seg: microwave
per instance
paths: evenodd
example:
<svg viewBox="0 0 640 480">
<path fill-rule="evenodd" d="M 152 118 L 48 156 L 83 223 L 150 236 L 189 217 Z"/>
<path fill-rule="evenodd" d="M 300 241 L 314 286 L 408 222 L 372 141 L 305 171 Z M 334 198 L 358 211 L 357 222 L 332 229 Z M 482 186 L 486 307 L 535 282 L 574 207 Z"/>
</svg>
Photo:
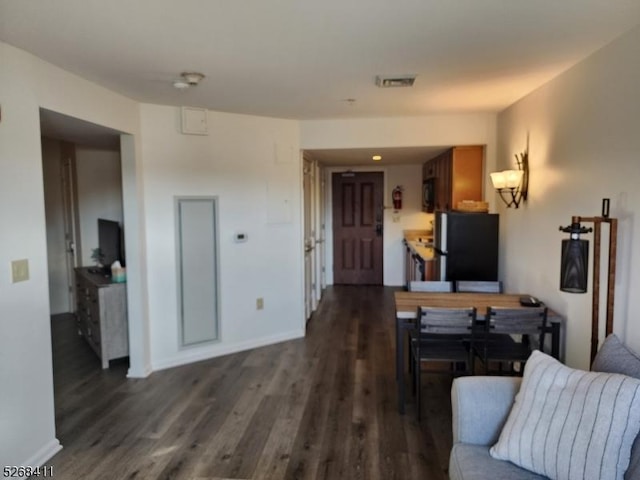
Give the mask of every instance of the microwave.
<svg viewBox="0 0 640 480">
<path fill-rule="evenodd" d="M 435 210 L 435 178 L 430 178 L 423 181 L 422 190 L 422 211 L 429 213 L 433 213 Z"/>
</svg>

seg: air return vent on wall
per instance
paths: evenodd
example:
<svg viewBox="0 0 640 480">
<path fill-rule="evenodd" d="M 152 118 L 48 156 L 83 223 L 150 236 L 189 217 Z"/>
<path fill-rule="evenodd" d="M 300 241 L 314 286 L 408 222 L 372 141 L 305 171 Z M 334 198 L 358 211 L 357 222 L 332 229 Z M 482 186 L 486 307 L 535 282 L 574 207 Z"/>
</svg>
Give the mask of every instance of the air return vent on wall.
<svg viewBox="0 0 640 480">
<path fill-rule="evenodd" d="M 207 120 L 207 110 L 203 108 L 189 107 L 181 107 L 181 131 L 183 134 L 200 135 L 208 135 Z"/>
<path fill-rule="evenodd" d="M 415 81 L 416 77 L 415 75 L 402 75 L 400 76 L 387 77 L 381 76 L 376 76 L 376 85 L 381 88 L 400 87 L 412 87 Z"/>
</svg>

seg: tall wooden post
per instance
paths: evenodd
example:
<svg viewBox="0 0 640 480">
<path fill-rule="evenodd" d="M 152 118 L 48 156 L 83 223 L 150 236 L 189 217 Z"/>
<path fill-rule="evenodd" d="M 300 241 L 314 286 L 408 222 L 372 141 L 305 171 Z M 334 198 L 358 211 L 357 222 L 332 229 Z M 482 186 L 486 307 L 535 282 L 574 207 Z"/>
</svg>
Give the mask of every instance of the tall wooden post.
<svg viewBox="0 0 640 480">
<path fill-rule="evenodd" d="M 602 223 L 609 223 L 608 269 L 607 282 L 606 315 L 605 336 L 613 332 L 614 308 L 616 263 L 617 245 L 617 219 L 606 216 L 594 217 L 574 217 L 572 219 L 572 223 L 594 223 L 593 278 L 592 286 L 593 290 L 592 295 L 592 325 L 590 358 L 592 363 L 597 352 L 599 343 L 600 277 L 601 263 L 600 259 L 601 253 L 601 237 Z M 603 206 L 603 215 L 605 210 Z"/>
</svg>

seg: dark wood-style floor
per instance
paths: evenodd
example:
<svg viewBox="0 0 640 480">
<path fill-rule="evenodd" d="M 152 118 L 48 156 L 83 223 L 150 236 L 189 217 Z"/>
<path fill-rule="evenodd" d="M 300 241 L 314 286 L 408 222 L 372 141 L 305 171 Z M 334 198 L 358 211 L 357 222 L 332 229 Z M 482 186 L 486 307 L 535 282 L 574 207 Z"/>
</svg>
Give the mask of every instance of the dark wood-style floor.
<svg viewBox="0 0 640 480">
<path fill-rule="evenodd" d="M 145 379 L 126 379 L 127 362 L 111 362 L 111 369 L 103 371 L 96 356 L 76 333 L 73 316 L 59 317 L 53 319 L 54 370 L 57 436 L 65 448 L 50 461 L 57 479 L 401 479 L 446 479 L 449 450 L 451 446 L 450 379 L 443 376 L 424 376 L 423 423 L 416 423 L 413 405 L 409 405 L 405 416 L 397 414 L 394 363 L 394 320 L 393 289 L 380 287 L 340 287 L 328 288 L 319 309 L 309 322 L 308 337 L 159 372 Z"/>
</svg>

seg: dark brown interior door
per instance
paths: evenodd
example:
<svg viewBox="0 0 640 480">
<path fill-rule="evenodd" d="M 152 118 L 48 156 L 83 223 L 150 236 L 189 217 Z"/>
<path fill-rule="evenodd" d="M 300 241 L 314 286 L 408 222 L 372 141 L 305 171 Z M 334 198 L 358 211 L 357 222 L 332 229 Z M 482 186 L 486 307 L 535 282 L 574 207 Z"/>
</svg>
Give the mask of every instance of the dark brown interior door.
<svg viewBox="0 0 640 480">
<path fill-rule="evenodd" d="M 382 235 L 383 219 L 383 174 L 379 172 L 349 173 L 334 173 L 332 177 L 334 257 L 334 284 L 368 284 L 381 285 L 383 280 L 383 239 Z"/>
</svg>

